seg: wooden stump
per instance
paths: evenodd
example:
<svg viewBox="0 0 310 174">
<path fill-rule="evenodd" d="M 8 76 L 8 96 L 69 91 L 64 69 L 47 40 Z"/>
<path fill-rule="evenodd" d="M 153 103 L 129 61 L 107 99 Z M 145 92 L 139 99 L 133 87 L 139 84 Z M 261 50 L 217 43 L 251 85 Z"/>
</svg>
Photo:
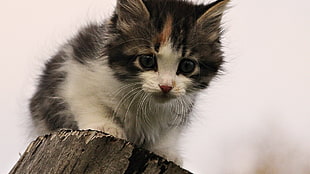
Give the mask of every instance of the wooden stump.
<svg viewBox="0 0 310 174">
<path fill-rule="evenodd" d="M 138 147 L 129 142 L 98 131 L 89 130 L 81 131 L 62 130 L 52 134 L 39 137 L 30 144 L 18 162 L 10 172 L 10 174 L 67 174 L 65 173 L 80 174 L 88 173 L 95 174 L 138 174 L 142 173 L 149 174 L 188 174 L 191 173 L 181 168 L 172 162 L 169 162 L 161 157 L 154 154 L 144 149 Z"/>
</svg>

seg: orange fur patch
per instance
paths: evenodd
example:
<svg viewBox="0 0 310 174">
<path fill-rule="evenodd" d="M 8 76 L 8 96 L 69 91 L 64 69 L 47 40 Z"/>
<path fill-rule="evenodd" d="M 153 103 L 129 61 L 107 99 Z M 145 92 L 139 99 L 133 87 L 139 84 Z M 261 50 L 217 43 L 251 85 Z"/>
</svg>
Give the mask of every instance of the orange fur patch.
<svg viewBox="0 0 310 174">
<path fill-rule="evenodd" d="M 168 41 L 171 35 L 172 31 L 172 26 L 173 20 L 171 15 L 168 15 L 163 28 L 162 32 L 158 35 L 157 39 L 157 43 L 164 44 Z"/>
</svg>

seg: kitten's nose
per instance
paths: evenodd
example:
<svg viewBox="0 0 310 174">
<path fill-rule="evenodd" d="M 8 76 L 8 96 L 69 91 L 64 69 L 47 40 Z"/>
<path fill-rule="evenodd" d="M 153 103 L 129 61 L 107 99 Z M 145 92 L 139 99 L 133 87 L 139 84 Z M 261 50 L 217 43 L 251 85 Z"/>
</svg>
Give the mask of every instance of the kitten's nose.
<svg viewBox="0 0 310 174">
<path fill-rule="evenodd" d="M 162 92 L 167 93 L 171 91 L 173 87 L 172 86 L 164 85 L 159 85 L 160 89 L 161 87 Z"/>
</svg>

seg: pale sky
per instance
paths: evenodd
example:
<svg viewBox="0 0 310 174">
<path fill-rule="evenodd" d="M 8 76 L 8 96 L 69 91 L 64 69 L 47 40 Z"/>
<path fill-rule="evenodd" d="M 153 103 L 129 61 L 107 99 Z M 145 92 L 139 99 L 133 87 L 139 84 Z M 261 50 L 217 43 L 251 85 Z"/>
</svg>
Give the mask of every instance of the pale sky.
<svg viewBox="0 0 310 174">
<path fill-rule="evenodd" d="M 285 0 L 233 0 L 231 7 L 224 17 L 224 27 L 226 31 L 223 42 L 227 62 L 225 66 L 226 73 L 211 84 L 210 88 L 199 97 L 194 114 L 195 118 L 191 127 L 184 135 L 182 145 L 185 168 L 195 173 L 230 174 L 252 173 L 255 168 L 264 163 L 266 159 L 274 158 L 274 166 L 279 169 L 279 173 L 303 173 L 297 170 L 310 166 L 310 68 L 310 1 L 306 0 L 293 1 Z M 44 60 L 48 59 L 66 39 L 70 38 L 78 29 L 89 21 L 94 21 L 106 18 L 111 14 L 115 1 L 109 0 L 68 0 L 64 1 L 58 0 L 51 1 L 29 0 L 25 1 L 11 0 L 0 0 L 0 39 L 1 61 L 0 78 L 2 82 L 0 86 L 0 101 L 1 105 L 0 130 L 1 139 L 0 148 L 0 174 L 6 174 L 19 159 L 19 153 L 23 153 L 26 146 L 32 140 L 27 122 L 27 101 L 33 92 L 36 79 L 41 70 Z M 209 2 L 201 0 L 197 2 Z"/>
</svg>

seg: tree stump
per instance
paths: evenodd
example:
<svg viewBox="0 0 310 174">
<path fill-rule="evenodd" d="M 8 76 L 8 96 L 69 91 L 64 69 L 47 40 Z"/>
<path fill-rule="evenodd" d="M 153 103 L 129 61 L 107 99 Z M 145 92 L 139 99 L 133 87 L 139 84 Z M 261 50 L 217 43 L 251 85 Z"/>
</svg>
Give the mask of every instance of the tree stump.
<svg viewBox="0 0 310 174">
<path fill-rule="evenodd" d="M 15 166 L 10 172 L 10 174 L 65 174 L 69 173 L 78 174 L 127 174 L 138 174 L 142 173 L 149 174 L 188 174 L 191 173 L 181 168 L 172 162 L 170 162 L 157 155 L 152 153 L 147 150 L 140 148 L 131 143 L 121 139 L 116 138 L 112 136 L 99 131 L 89 130 L 80 131 L 60 130 L 60 131 L 47 135 L 39 137 L 30 144 Z"/>
</svg>

